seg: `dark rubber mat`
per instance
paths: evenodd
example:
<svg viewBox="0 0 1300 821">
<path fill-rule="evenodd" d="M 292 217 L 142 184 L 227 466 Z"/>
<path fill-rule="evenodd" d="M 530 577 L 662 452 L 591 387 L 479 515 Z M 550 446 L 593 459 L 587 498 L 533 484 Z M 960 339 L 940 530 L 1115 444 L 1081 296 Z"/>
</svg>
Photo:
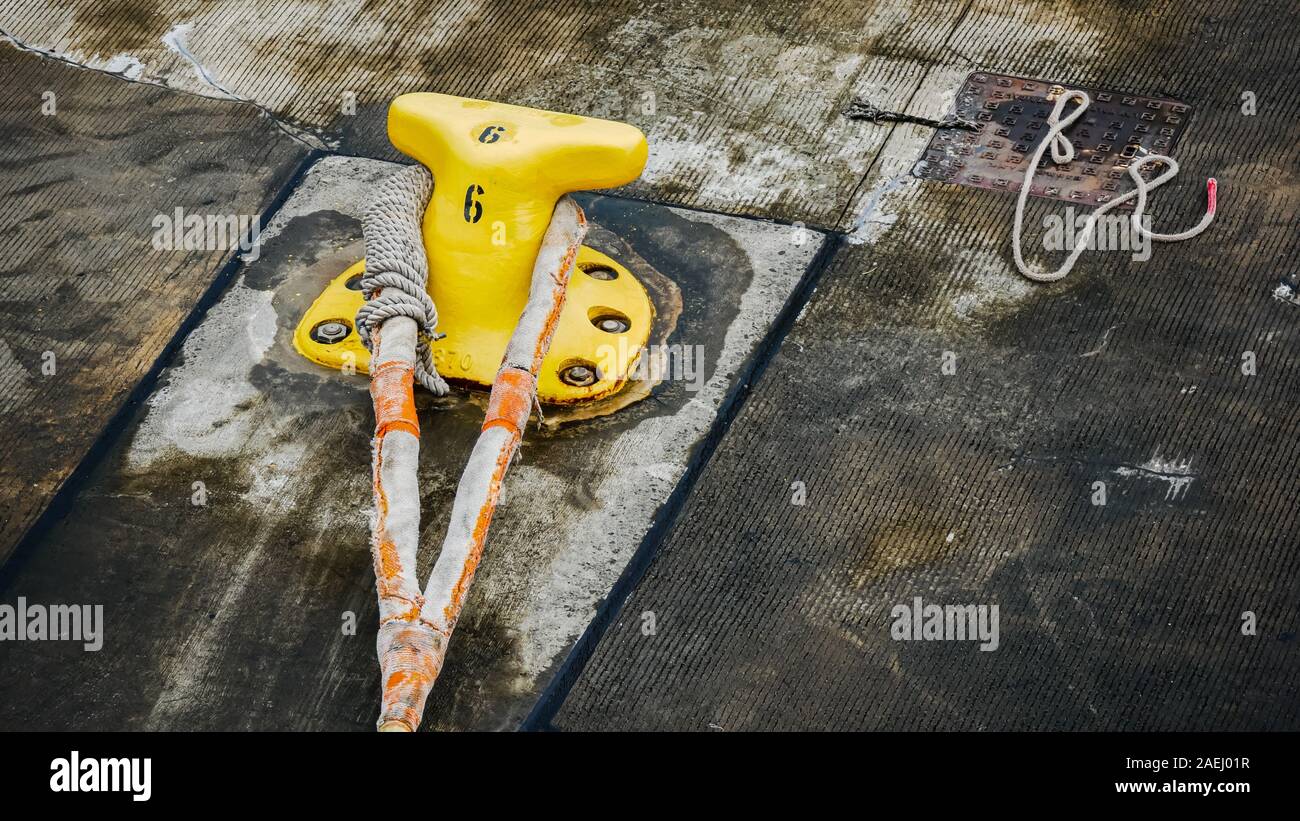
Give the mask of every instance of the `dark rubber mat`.
<svg viewBox="0 0 1300 821">
<path fill-rule="evenodd" d="M 1162 4 L 1158 52 L 1113 54 L 1080 72 L 1104 85 L 1178 96 L 1197 107 L 1179 150 L 1183 177 L 1155 195 L 1155 227 L 1172 231 L 1195 222 L 1204 206 L 1202 174 L 1215 173 L 1222 184 L 1218 222 L 1197 240 L 1155 247 L 1146 263 L 1115 251 L 1091 252 L 1064 282 L 1046 287 L 1021 279 L 1010 262 L 1011 196 L 907 179 L 879 197 L 858 243 L 840 253 L 700 478 L 673 529 L 590 658 L 575 657 L 563 688 L 538 708 L 539 722 L 561 729 L 1061 729 L 1066 730 L 1299 729 L 1300 523 L 1295 467 L 1300 456 L 1300 309 L 1272 296 L 1278 280 L 1295 269 L 1300 181 L 1295 161 L 1300 109 L 1290 88 L 1300 63 L 1296 21 L 1286 4 L 1217 4 L 1200 9 Z M 925 604 L 999 607 L 999 647 L 986 653 L 973 640 L 917 641 L 891 637 L 895 607 L 910 609 L 918 596 Z M 1077 67 L 1051 64 L 1043 49 L 1000 55 L 987 70 L 1064 79 Z M 991 19 L 974 11 L 952 41 L 958 52 L 991 40 Z M 1045 214 L 1063 205 L 1039 201 L 1026 222 L 1039 237 Z"/>
<path fill-rule="evenodd" d="M 0 44 L 0 127 L 5 135 L 0 151 L 0 301 L 0 394 L 5 420 L 0 435 L 0 562 L 7 556 L 163 352 L 238 248 L 238 238 L 230 237 L 230 246 L 160 251 L 153 243 L 161 218 L 175 221 L 176 211 L 203 220 L 205 245 L 207 217 L 259 217 L 306 153 L 250 106 L 200 98 L 108 77 Z"/>
</svg>

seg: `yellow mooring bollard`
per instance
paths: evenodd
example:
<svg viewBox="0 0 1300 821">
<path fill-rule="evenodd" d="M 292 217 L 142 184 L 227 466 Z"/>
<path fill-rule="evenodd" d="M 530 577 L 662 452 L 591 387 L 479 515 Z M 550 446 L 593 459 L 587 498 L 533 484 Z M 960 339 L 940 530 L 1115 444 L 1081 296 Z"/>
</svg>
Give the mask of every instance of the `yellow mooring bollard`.
<svg viewBox="0 0 1300 821">
<path fill-rule="evenodd" d="M 438 309 L 440 339 L 431 343 L 435 366 L 445 379 L 468 386 L 490 387 L 527 299 L 533 266 L 558 199 L 569 192 L 612 187 L 635 180 L 647 161 L 647 142 L 639 128 L 616 122 L 431 93 L 413 93 L 396 98 L 389 109 L 388 133 L 394 146 L 431 169 L 435 186 L 423 219 L 423 239 L 429 263 L 428 291 Z M 623 387 L 649 337 L 655 311 L 646 291 L 629 270 L 605 255 L 583 245 L 547 358 L 538 373 L 538 400 L 553 404 L 571 404 L 609 396 Z M 364 300 L 357 285 L 364 260 L 338 275 L 307 311 L 294 334 L 295 347 L 310 360 L 339 369 L 347 363 L 368 374 L 370 355 L 357 334 L 353 319 Z M 614 373 L 601 370 L 611 362 L 618 363 Z"/>
<path fill-rule="evenodd" d="M 410 94 L 396 99 L 389 110 L 389 133 L 394 145 L 428 167 L 405 166 L 378 184 L 363 222 L 371 270 L 355 265 L 340 274 L 310 308 L 295 332 L 295 346 L 310 359 L 340 368 L 350 363 L 370 374 L 375 423 L 371 460 L 374 512 L 371 537 L 379 615 L 376 648 L 383 688 L 377 727 L 383 731 L 417 730 L 479 565 L 507 471 L 519 449 L 530 414 L 538 402 L 575 403 L 608 395 L 622 388 L 648 338 L 654 313 L 647 292 L 625 267 L 581 244 L 589 225 L 568 191 L 619 185 L 637 177 L 648 158 L 645 135 L 630 125 L 434 94 Z M 423 587 L 415 575 L 421 543 L 419 478 L 420 426 L 413 393 L 416 382 L 439 395 L 448 391 L 446 379 L 491 388 L 485 418 L 455 494 L 442 547 Z M 360 322 L 373 356 L 357 332 Z M 362 285 L 371 298 L 363 307 Z"/>
</svg>

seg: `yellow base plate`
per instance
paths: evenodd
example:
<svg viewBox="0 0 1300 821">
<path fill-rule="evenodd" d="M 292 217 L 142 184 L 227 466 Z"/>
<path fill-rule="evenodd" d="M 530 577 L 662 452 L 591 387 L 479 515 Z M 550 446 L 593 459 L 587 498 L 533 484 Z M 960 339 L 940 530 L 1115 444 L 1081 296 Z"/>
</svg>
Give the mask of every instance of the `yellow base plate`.
<svg viewBox="0 0 1300 821">
<path fill-rule="evenodd" d="M 651 331 L 655 311 L 645 289 L 629 270 L 596 250 L 583 246 L 579 251 L 560 321 L 538 379 L 538 399 L 548 404 L 571 404 L 608 397 L 621 389 L 634 369 Z M 337 276 L 306 312 L 294 334 L 294 347 L 309 360 L 336 369 L 368 373 L 369 355 L 354 328 L 354 317 L 364 301 L 356 281 L 364 270 L 364 259 Z M 476 318 L 440 315 L 438 331 L 446 335 L 430 345 L 438 372 L 449 381 L 488 389 L 493 382 L 515 323 L 493 327 L 474 322 Z M 319 341 L 312 331 L 329 322 L 341 323 L 348 331 L 341 340 L 331 343 Z M 590 384 L 571 384 L 584 366 L 595 374 Z M 567 383 L 560 375 L 569 374 Z"/>
</svg>

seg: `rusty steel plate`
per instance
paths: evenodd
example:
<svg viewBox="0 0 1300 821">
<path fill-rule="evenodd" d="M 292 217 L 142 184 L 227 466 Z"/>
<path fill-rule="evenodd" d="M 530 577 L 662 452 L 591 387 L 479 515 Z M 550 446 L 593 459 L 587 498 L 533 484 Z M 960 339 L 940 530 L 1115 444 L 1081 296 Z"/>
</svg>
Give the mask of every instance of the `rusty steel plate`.
<svg viewBox="0 0 1300 821">
<path fill-rule="evenodd" d="M 920 178 L 994 190 L 1018 192 L 1033 153 L 1048 131 L 1047 119 L 1060 93 L 1071 86 L 1040 80 L 981 72 L 969 74 L 958 96 L 954 110 L 959 119 L 978 126 L 978 131 L 958 127 L 938 128 L 912 173 Z M 1191 115 L 1191 107 L 1176 100 L 1082 87 L 1093 101 L 1084 117 L 1064 132 L 1076 149 L 1075 160 L 1058 166 L 1045 154 L 1036 174 L 1030 195 L 1082 203 L 1102 204 L 1134 187 L 1126 169 L 1141 150 L 1170 156 Z M 1149 178 L 1159 167 L 1144 167 L 1143 176 Z"/>
</svg>

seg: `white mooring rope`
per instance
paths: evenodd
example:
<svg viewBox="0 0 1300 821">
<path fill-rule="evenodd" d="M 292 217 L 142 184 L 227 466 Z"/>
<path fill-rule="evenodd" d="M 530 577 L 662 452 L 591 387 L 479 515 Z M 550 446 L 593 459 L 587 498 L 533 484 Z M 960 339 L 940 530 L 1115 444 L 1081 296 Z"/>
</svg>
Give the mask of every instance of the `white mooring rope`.
<svg viewBox="0 0 1300 821">
<path fill-rule="evenodd" d="M 421 221 L 434 185 L 431 173 L 418 162 L 393 174 L 380 189 L 363 217 L 363 230 L 366 249 L 365 271 L 360 282 L 362 291 L 367 300 L 355 316 L 356 330 L 366 348 L 373 353 L 372 334 L 389 318 L 406 315 L 417 323 L 419 335 L 416 351 L 415 378 L 424 387 L 440 397 L 446 395 L 450 388 L 438 373 L 429 346 L 430 339 L 436 339 L 437 309 L 427 291 L 428 265 L 423 243 Z"/>
<path fill-rule="evenodd" d="M 1091 103 L 1089 96 L 1081 90 L 1067 90 L 1060 95 L 1048 119 L 1049 130 L 1032 157 L 1018 197 L 1013 228 L 1013 254 L 1018 269 L 1027 278 L 1040 282 L 1055 282 L 1065 277 L 1071 270 L 1093 235 L 1097 219 L 1110 210 L 1136 197 L 1137 201 L 1131 216 L 1134 231 L 1152 240 L 1170 242 L 1192 238 L 1207 229 L 1215 215 L 1217 182 L 1213 177 L 1207 180 L 1208 209 L 1200 222 L 1187 230 L 1175 233 L 1157 233 L 1146 228 L 1142 223 L 1148 193 L 1172 179 L 1180 171 L 1177 162 L 1167 155 L 1150 154 L 1129 165 L 1128 171 L 1137 188 L 1100 206 L 1091 212 L 1083 228 L 1076 234 L 1073 249 L 1061 267 L 1051 272 L 1036 271 L 1030 268 L 1022 256 L 1021 239 L 1024 212 L 1034 177 L 1045 151 L 1050 148 L 1054 163 L 1065 164 L 1075 159 L 1074 147 L 1062 132 L 1080 118 Z M 1139 173 L 1147 164 L 1164 163 L 1168 169 L 1148 183 Z M 1078 101 L 1078 107 L 1062 118 L 1064 108 L 1070 100 Z"/>
<path fill-rule="evenodd" d="M 439 396 L 449 392 L 448 384 L 436 373 L 428 342 L 438 319 L 436 309 L 425 288 L 429 272 L 421 224 L 435 181 L 421 164 L 398 171 L 377 187 L 372 205 L 365 211 L 366 271 L 361 280 L 367 302 L 357 313 L 355 326 L 371 353 L 370 377 L 375 423 L 372 451 L 373 516 L 371 545 L 380 620 L 375 646 L 381 672 L 382 695 L 377 727 L 385 731 L 414 730 L 419 726 L 427 698 L 442 669 L 447 647 L 483 554 L 505 474 L 517 452 L 533 407 L 537 406 L 537 379 L 557 326 L 587 224 L 580 207 L 567 195 L 557 201 L 533 266 L 529 294 L 493 382 L 482 428 L 455 494 L 446 536 L 422 593 L 417 576 L 421 528 L 419 481 L 420 428 L 412 388 L 416 381 Z"/>
</svg>

